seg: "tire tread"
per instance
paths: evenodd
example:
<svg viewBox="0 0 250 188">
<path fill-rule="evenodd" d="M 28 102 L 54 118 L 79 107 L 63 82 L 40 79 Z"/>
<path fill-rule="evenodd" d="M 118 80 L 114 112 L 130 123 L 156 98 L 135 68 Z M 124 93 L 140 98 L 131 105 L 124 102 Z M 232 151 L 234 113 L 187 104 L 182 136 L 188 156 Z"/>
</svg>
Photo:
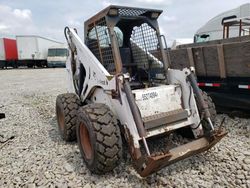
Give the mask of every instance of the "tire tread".
<svg viewBox="0 0 250 188">
<path fill-rule="evenodd" d="M 96 151 L 95 154 L 98 155 L 94 157 L 96 158 L 95 163 L 96 163 L 92 169 L 89 169 L 93 172 L 97 174 L 103 174 L 112 170 L 118 165 L 120 160 L 122 156 L 122 143 L 121 138 L 120 131 L 117 120 L 113 114 L 110 110 L 109 107 L 104 104 L 94 103 L 95 104 L 90 104 L 83 107 L 79 109 L 78 114 L 78 119 L 82 119 L 81 116 L 87 115 L 91 122 L 94 132 L 96 140 L 96 148 L 95 146 Z"/>
</svg>

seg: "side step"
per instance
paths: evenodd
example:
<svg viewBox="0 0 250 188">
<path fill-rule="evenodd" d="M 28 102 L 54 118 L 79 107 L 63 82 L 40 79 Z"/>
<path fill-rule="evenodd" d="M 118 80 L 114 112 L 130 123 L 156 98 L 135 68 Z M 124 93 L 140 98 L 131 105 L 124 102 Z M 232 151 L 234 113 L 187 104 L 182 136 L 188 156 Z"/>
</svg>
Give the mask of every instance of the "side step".
<svg viewBox="0 0 250 188">
<path fill-rule="evenodd" d="M 188 117 L 188 113 L 187 111 L 182 109 L 177 109 L 179 110 L 175 110 L 168 112 L 166 112 L 150 116 L 142 118 L 142 119 L 144 123 L 146 131 L 147 130 L 159 127 L 159 126 L 167 124 L 172 123 L 179 121 L 183 121 L 187 119 Z"/>
</svg>

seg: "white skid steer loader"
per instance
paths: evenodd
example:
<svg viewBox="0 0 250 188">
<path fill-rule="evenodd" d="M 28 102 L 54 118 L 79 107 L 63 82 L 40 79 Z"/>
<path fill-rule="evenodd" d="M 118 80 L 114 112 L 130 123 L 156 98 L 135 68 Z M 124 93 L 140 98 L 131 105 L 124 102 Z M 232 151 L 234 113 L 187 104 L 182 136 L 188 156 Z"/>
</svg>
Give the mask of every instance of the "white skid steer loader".
<svg viewBox="0 0 250 188">
<path fill-rule="evenodd" d="M 94 173 L 101 174 L 112 170 L 117 166 L 121 158 L 125 143 L 129 150 L 136 171 L 144 177 L 168 165 L 195 154 L 208 150 L 218 142 L 227 134 L 223 128 L 214 129 L 213 122 L 215 112 L 214 105 L 208 96 L 199 90 L 193 73 L 190 69 L 174 70 L 170 68 L 168 57 L 164 52 L 165 38 L 160 34 L 157 20 L 162 11 L 158 10 L 117 6 L 111 5 L 85 22 L 85 39 L 83 44 L 75 29 L 65 28 L 65 34 L 70 51 L 67 67 L 70 93 L 62 94 L 57 97 L 56 110 L 59 129 L 64 140 L 71 141 L 77 138 L 81 153 L 88 168 Z M 169 147 L 167 142 L 160 151 L 155 151 L 155 147 L 150 147 L 150 142 L 157 143 L 163 137 L 167 137 L 174 133 L 179 133 L 183 135 L 189 134 L 188 142 L 177 146 Z"/>
</svg>

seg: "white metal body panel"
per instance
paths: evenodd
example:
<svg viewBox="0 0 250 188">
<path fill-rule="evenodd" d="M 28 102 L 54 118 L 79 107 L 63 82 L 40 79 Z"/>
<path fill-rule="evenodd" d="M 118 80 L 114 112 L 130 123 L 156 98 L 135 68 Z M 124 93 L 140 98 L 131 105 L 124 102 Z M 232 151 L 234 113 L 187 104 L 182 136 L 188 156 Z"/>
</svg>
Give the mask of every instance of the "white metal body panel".
<svg viewBox="0 0 250 188">
<path fill-rule="evenodd" d="M 194 127 L 193 132 L 195 136 L 202 135 L 203 133 L 202 124 L 201 126 L 199 112 L 197 107 L 196 102 L 194 95 L 193 90 L 190 83 L 188 82 L 187 81 L 187 77 L 190 73 L 190 70 L 186 68 L 182 69 L 184 70 L 180 70 L 170 69 L 168 71 L 168 80 L 170 84 L 178 85 L 181 87 L 182 93 L 182 100 L 185 111 L 186 109 L 189 113 L 189 116 L 188 121 L 189 121 L 193 122 L 191 126 L 193 129 Z M 196 126 L 199 125 L 198 127 Z"/>
<path fill-rule="evenodd" d="M 82 101 L 84 101 L 88 96 L 92 89 L 96 87 L 100 87 L 106 90 L 115 90 L 116 88 L 115 82 L 116 84 L 115 77 L 113 77 L 110 81 L 108 78 L 112 77 L 98 60 L 92 53 L 87 46 L 83 43 L 79 37 L 75 32 L 73 29 L 70 29 L 72 37 L 72 43 L 76 48 L 78 55 L 76 57 L 71 57 L 71 53 L 68 59 L 66 67 L 68 71 L 70 80 L 70 85 L 74 84 L 73 83 L 73 76 L 78 77 L 79 73 L 80 64 L 83 64 L 84 67 L 87 75 L 84 82 L 83 87 L 82 95 L 81 96 Z M 73 59 L 71 58 L 75 58 L 75 59 L 77 63 L 77 70 L 75 74 L 73 75 L 71 70 L 70 59 Z M 74 86 L 72 92 L 75 92 Z M 72 86 L 67 87 L 71 89 L 72 89 Z M 86 94 L 83 94 L 84 90 Z"/>
<path fill-rule="evenodd" d="M 36 36 L 16 36 L 17 45 L 18 53 L 18 59 L 21 60 L 47 60 L 48 48 L 57 44 L 62 44 L 62 43 L 48 39 L 42 37 Z"/>
<path fill-rule="evenodd" d="M 179 109 L 182 109 L 181 102 L 181 90 L 179 86 L 175 85 L 161 85 L 163 86 L 154 87 L 143 89 L 134 90 L 131 92 L 133 92 L 135 96 L 135 100 L 138 107 L 140 110 L 142 118 L 154 115 Z"/>
<path fill-rule="evenodd" d="M 0 61 L 2 61 L 6 60 L 5 53 L 4 42 L 3 38 L 0 38 Z"/>
</svg>

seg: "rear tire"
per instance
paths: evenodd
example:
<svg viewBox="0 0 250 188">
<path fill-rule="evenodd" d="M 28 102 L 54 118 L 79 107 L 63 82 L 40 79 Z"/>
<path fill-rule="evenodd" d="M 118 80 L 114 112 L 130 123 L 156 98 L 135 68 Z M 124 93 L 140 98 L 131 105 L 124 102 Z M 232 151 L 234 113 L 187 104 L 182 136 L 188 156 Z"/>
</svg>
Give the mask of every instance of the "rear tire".
<svg viewBox="0 0 250 188">
<path fill-rule="evenodd" d="M 208 107 L 210 114 L 211 121 L 214 123 L 215 121 L 215 119 L 217 115 L 217 113 L 214 102 L 213 102 L 211 97 L 204 91 L 202 91 L 202 95 L 206 104 L 208 105 Z"/>
<path fill-rule="evenodd" d="M 80 105 L 80 100 L 78 96 L 76 94 L 72 93 L 68 93 L 64 94 L 61 94 L 57 96 L 56 103 L 56 113 L 58 125 L 62 139 L 66 141 L 75 141 L 76 139 L 76 130 L 77 116 L 77 112 Z"/>
<path fill-rule="evenodd" d="M 213 102 L 211 97 L 204 91 L 200 90 L 202 93 L 203 98 L 205 102 L 208 106 L 209 112 L 210 112 L 210 116 L 211 120 L 214 125 L 217 114 L 216 110 L 215 105 Z M 178 132 L 181 136 L 183 136 L 187 138 L 194 138 L 194 136 L 191 128 L 189 127 L 186 127 L 179 129 Z M 209 127 L 210 127 L 207 121 L 206 120 L 202 120 L 202 124 L 205 131 L 210 130 Z M 199 112 L 200 117 L 202 116 L 201 111 L 202 113 L 201 106 L 200 108 L 198 104 L 197 105 Z"/>
<path fill-rule="evenodd" d="M 112 171 L 119 163 L 122 156 L 122 141 L 120 131 L 117 120 L 109 108 L 109 107 L 103 104 L 90 104 L 83 107 L 80 107 L 78 111 L 77 136 L 79 148 L 83 158 L 87 166 L 90 171 L 96 174 L 103 174 L 107 172 Z"/>
<path fill-rule="evenodd" d="M 215 120 L 217 115 L 217 111 L 216 110 L 215 105 L 212 100 L 212 99 L 205 91 L 201 91 L 202 93 L 203 98 L 205 102 L 208 106 L 208 109 L 210 114 L 210 118 L 213 124 L 215 129 L 216 129 L 215 124 Z M 204 130 L 205 133 L 209 133 L 211 130 L 210 131 L 210 126 L 207 120 L 203 120 L 202 123 Z"/>
</svg>

